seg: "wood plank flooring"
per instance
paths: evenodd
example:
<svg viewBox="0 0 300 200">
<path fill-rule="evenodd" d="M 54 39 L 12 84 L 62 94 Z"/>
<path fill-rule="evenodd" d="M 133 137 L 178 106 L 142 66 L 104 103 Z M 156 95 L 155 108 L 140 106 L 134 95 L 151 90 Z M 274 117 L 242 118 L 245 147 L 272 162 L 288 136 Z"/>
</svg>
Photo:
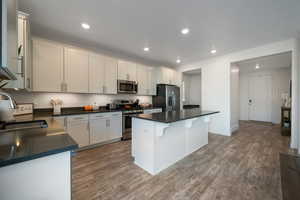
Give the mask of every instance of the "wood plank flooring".
<svg viewBox="0 0 300 200">
<path fill-rule="evenodd" d="M 240 130 L 230 137 L 209 134 L 209 144 L 162 172 L 156 176 L 152 176 L 135 165 L 131 156 L 131 141 L 120 142 L 85 151 L 79 152 L 73 159 L 72 191 L 73 200 L 163 200 L 245 200 L 281 200 L 280 168 L 279 161 L 279 152 L 289 152 L 289 137 L 281 136 L 279 126 L 274 126 L 262 123 L 245 122 L 241 122 Z"/>
</svg>

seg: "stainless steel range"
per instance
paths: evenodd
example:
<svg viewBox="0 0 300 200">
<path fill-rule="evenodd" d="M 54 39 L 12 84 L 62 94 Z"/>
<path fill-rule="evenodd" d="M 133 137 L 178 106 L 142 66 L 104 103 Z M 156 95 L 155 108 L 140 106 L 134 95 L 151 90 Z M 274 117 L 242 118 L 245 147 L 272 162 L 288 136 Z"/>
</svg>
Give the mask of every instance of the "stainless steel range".
<svg viewBox="0 0 300 200">
<path fill-rule="evenodd" d="M 123 119 L 123 129 L 122 140 L 128 140 L 132 138 L 132 133 L 131 135 L 132 127 L 132 116 L 143 113 L 143 110 L 141 109 L 134 109 L 132 110 L 124 110 L 122 111 Z"/>
<path fill-rule="evenodd" d="M 131 136 L 132 124 L 132 116 L 134 115 L 141 114 L 143 113 L 143 109 L 139 106 L 139 101 L 137 100 L 134 102 L 130 100 L 118 100 L 114 101 L 114 103 L 116 105 L 116 109 L 122 111 L 122 128 L 123 126 L 122 133 L 122 140 L 128 140 L 132 138 Z"/>
</svg>

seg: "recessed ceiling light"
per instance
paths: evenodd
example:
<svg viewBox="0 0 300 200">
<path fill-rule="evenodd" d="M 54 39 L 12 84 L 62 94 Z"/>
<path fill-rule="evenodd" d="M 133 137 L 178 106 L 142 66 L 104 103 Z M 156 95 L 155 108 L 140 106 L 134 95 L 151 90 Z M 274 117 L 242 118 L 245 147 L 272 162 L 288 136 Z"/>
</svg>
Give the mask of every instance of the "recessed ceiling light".
<svg viewBox="0 0 300 200">
<path fill-rule="evenodd" d="M 149 47 L 145 47 L 143 50 L 146 52 L 147 52 L 151 49 Z"/>
<path fill-rule="evenodd" d="M 258 69 L 260 68 L 260 65 L 258 64 L 256 64 L 255 68 Z"/>
<path fill-rule="evenodd" d="M 217 52 L 217 50 L 216 49 L 212 49 L 211 52 L 211 54 L 216 54 Z"/>
<path fill-rule="evenodd" d="M 176 63 L 180 64 L 178 63 L 181 63 L 181 61 L 182 60 L 178 59 L 177 58 Z"/>
<path fill-rule="evenodd" d="M 83 23 L 81 24 L 82 28 L 87 30 L 90 29 L 90 25 L 86 23 Z"/>
<path fill-rule="evenodd" d="M 181 33 L 184 35 L 188 34 L 190 31 L 188 28 L 185 28 L 181 30 Z"/>
</svg>

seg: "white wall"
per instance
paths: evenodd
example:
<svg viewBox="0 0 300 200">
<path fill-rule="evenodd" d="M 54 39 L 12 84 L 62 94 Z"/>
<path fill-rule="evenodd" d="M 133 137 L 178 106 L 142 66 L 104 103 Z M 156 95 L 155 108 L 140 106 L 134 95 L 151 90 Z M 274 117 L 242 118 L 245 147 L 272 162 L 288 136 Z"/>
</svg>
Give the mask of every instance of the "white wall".
<svg viewBox="0 0 300 200">
<path fill-rule="evenodd" d="M 300 155 L 300 131 L 299 127 L 300 109 L 299 103 L 300 99 L 299 97 L 300 91 L 300 44 L 300 38 L 296 38 L 294 46 L 295 50 L 292 55 L 293 59 L 292 60 L 293 64 L 292 71 L 292 128 L 291 143 L 291 147 L 293 148 L 297 148 Z"/>
<path fill-rule="evenodd" d="M 249 120 L 248 108 L 249 90 L 248 91 L 249 85 L 249 80 L 250 76 L 255 75 L 270 75 L 272 80 L 271 87 L 272 88 L 271 95 L 272 95 L 271 102 L 271 122 L 277 124 L 279 124 L 281 119 L 281 109 L 282 103 L 281 94 L 284 93 L 289 93 L 289 82 L 291 79 L 291 69 L 289 68 L 280 68 L 282 69 L 264 70 L 259 70 L 256 72 L 244 73 L 240 73 L 240 78 L 241 82 L 240 89 L 240 119 L 243 120 Z"/>
<path fill-rule="evenodd" d="M 88 94 L 84 94 L 62 93 L 37 93 L 20 91 L 16 91 L 14 92 L 10 91 L 14 98 L 16 99 L 17 103 L 34 103 L 34 107 L 37 108 L 51 108 L 50 100 L 53 98 L 59 98 L 64 101 L 63 102 L 63 107 L 80 107 L 86 105 L 91 105 L 95 102 L 100 106 L 104 106 L 109 103 L 116 99 L 120 99 L 131 100 L 139 99 L 141 104 L 142 103 L 152 103 L 152 97 L 150 96 L 146 96 L 124 95 L 106 95 Z"/>
<path fill-rule="evenodd" d="M 239 80 L 239 67 L 232 65 L 231 67 L 230 86 L 230 94 L 231 98 L 230 101 L 231 117 L 230 121 L 231 133 L 239 129 L 240 108 L 239 104 L 240 102 L 239 95 L 240 97 L 240 90 L 239 85 L 240 87 Z"/>
<path fill-rule="evenodd" d="M 240 61 L 259 57 L 264 56 L 272 55 L 295 50 L 295 39 L 291 39 L 289 40 L 283 41 L 265 45 L 254 48 L 241 51 L 223 56 L 213 58 L 200 61 L 193 64 L 179 67 L 179 70 L 183 72 L 188 71 L 200 69 L 202 70 L 202 108 L 205 110 L 217 110 L 221 112 L 221 113 L 213 117 L 210 126 L 210 132 L 231 136 L 230 118 L 231 120 L 230 101 L 230 68 L 232 63 Z M 295 117 L 293 117 L 292 121 L 296 122 L 299 120 Z M 298 134 L 298 130 L 291 130 L 294 132 Z"/>
<path fill-rule="evenodd" d="M 191 104 L 194 105 L 201 105 L 201 74 L 185 74 L 183 75 L 183 79 L 185 86 L 185 101 L 182 103 L 185 105 Z"/>
</svg>

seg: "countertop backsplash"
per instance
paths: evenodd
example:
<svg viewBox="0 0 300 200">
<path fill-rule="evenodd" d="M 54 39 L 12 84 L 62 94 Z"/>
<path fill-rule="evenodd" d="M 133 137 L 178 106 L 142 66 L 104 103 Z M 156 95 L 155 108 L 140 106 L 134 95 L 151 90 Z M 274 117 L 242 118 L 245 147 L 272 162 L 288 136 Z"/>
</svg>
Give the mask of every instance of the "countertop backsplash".
<svg viewBox="0 0 300 200">
<path fill-rule="evenodd" d="M 16 91 L 8 91 L 15 99 L 17 103 L 34 103 L 34 108 L 52 108 L 52 105 L 50 104 L 50 100 L 60 98 L 63 102 L 62 107 L 81 107 L 87 105 L 92 105 L 96 102 L 100 106 L 104 106 L 109 103 L 112 103 L 112 101 L 117 99 L 132 100 L 139 99 L 141 103 L 152 103 L 152 96 L 125 95 L 121 94 L 122 95 L 112 95 L 92 94 L 88 94 L 66 93 L 48 93 L 36 92 Z"/>
</svg>

